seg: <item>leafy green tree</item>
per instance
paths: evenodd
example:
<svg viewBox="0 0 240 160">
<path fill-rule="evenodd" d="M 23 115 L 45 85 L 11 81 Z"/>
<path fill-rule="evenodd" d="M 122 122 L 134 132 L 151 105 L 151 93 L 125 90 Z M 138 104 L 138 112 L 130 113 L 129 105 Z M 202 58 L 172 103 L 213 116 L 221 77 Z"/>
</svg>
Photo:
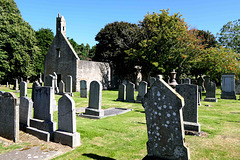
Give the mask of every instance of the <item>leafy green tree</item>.
<svg viewBox="0 0 240 160">
<path fill-rule="evenodd" d="M 204 48 L 208 48 L 215 47 L 219 44 L 218 43 L 214 35 L 210 33 L 212 32 L 208 31 L 194 29 L 192 31 L 195 35 L 200 41 Z"/>
<path fill-rule="evenodd" d="M 133 63 L 129 63 L 128 56 L 125 52 L 125 50 L 132 48 L 137 44 L 139 31 L 139 27 L 135 24 L 133 24 L 125 22 L 113 22 L 115 23 L 111 23 L 107 24 L 104 28 L 103 27 L 94 39 L 98 42 L 96 46 L 96 50 L 95 55 L 93 59 L 97 61 L 101 61 L 108 62 L 112 65 L 111 66 L 115 72 L 115 74 L 120 76 L 119 79 L 123 79 L 125 77 L 129 74 L 133 72 Z"/>
<path fill-rule="evenodd" d="M 40 71 L 43 75 L 44 71 L 44 59 L 54 38 L 54 33 L 50 30 L 52 29 L 47 28 L 47 29 L 42 28 L 40 29 L 39 30 L 35 32 L 37 40 L 37 46 L 38 46 L 40 50 L 40 54 L 38 58 L 36 63 L 37 67 L 37 72 L 40 73 Z"/>
<path fill-rule="evenodd" d="M 230 48 L 234 50 L 238 53 L 240 53 L 240 19 L 237 20 L 229 22 L 222 27 L 220 31 L 222 32 L 218 33 L 218 39 L 219 43 L 225 47 Z"/>
<path fill-rule="evenodd" d="M 37 41 L 35 36 L 35 32 L 28 23 L 24 21 L 16 4 L 13 0 L 0 0 L 0 52 L 1 56 L 0 57 L 3 62 L 1 61 L 0 65 L 1 71 L 1 82 L 4 79 L 9 81 L 15 78 L 19 78 L 21 77 L 26 78 L 37 74 L 36 69 L 35 62 L 39 56 L 39 49 L 37 46 Z"/>
<path fill-rule="evenodd" d="M 169 15 L 169 10 L 161 10 L 162 13 L 147 14 L 143 20 L 140 24 L 141 32 L 140 42 L 136 48 L 131 48 L 130 50 L 126 51 L 131 58 L 142 67 L 142 72 L 148 77 L 151 75 L 159 74 L 168 75 L 175 68 L 179 74 L 189 71 L 195 58 L 197 57 L 201 50 L 202 46 L 196 36 L 189 32 L 187 24 L 184 21 L 179 13 L 176 13 L 172 15 Z"/>
</svg>

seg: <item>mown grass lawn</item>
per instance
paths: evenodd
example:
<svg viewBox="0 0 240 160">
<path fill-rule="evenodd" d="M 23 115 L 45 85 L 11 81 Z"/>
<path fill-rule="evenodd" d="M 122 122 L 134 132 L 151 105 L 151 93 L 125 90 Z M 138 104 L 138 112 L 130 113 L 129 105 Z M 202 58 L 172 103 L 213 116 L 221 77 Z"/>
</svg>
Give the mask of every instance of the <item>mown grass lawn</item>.
<svg viewBox="0 0 240 160">
<path fill-rule="evenodd" d="M 104 159 L 108 160 L 115 159 L 119 160 L 134 159 L 136 160 L 141 159 L 147 154 L 146 147 L 147 137 L 147 133 L 144 109 L 140 103 L 134 103 L 120 102 L 116 101 L 118 92 L 116 91 L 103 91 L 102 98 L 102 108 L 105 109 L 113 107 L 130 108 L 134 110 L 121 115 L 96 120 L 77 117 L 77 130 L 81 135 L 81 139 L 82 145 L 65 154 L 55 158 L 56 159 L 79 159 L 83 160 L 92 159 Z M 190 156 L 192 160 L 205 159 L 227 160 L 240 159 L 240 100 L 226 100 L 220 99 L 220 90 L 217 90 L 218 103 L 201 101 L 202 106 L 199 106 L 199 122 L 201 125 L 201 130 L 208 134 L 206 137 L 190 136 L 186 134 L 186 144 L 190 150 Z M 88 104 L 88 99 L 80 97 L 79 93 L 75 92 L 73 98 L 76 104 L 76 107 L 86 107 Z M 0 154 L 8 150 L 12 150 L 16 148 L 20 148 L 25 144 L 20 144 L 9 146 L 8 148 L 4 147 L 0 143 Z M 9 90 L 5 88 L 0 88 L 0 90 L 10 91 L 14 92 L 14 90 Z M 31 96 L 31 88 L 27 91 L 30 98 Z M 57 111 L 54 115 L 54 120 L 57 121 Z M 56 98 L 57 100 L 61 97 L 57 95 Z M 211 105 L 208 107 L 204 105 Z"/>
</svg>

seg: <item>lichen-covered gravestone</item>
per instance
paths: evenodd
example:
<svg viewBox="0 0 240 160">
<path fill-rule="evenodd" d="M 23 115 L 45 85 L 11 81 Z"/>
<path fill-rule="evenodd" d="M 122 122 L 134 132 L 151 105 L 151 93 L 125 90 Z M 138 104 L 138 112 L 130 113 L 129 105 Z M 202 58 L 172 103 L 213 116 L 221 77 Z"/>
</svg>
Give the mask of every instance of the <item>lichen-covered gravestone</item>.
<svg viewBox="0 0 240 160">
<path fill-rule="evenodd" d="M 122 84 L 119 85 L 118 97 L 117 101 L 125 101 L 126 89 L 126 85 L 122 83 Z"/>
<path fill-rule="evenodd" d="M 76 118 L 75 103 L 74 101 L 69 95 L 65 94 L 60 98 L 58 102 L 59 106 L 58 113 L 58 130 L 54 132 L 54 141 L 56 142 L 60 142 L 61 144 L 65 144 L 71 147 L 76 147 L 80 145 L 80 133 L 77 132 L 76 127 Z"/>
<path fill-rule="evenodd" d="M 185 147 L 184 140 L 184 132 L 183 123 L 182 108 L 184 105 L 184 99 L 162 79 L 155 82 L 145 96 L 143 100 L 143 106 L 145 110 L 147 126 L 148 137 L 147 148 L 148 155 L 143 159 L 177 159 L 186 160 L 190 159 L 188 148 Z"/>
</svg>

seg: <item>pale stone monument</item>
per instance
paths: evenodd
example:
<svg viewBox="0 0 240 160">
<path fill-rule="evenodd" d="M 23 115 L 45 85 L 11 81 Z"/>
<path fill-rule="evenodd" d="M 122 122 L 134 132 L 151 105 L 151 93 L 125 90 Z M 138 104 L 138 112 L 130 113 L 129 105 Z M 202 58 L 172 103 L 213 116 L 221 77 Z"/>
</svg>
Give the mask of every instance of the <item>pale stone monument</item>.
<svg viewBox="0 0 240 160">
<path fill-rule="evenodd" d="M 100 82 L 96 81 L 92 81 L 90 85 L 89 103 L 88 107 L 85 110 L 85 114 L 84 112 L 83 116 L 87 116 L 91 117 L 92 115 L 92 118 L 100 118 L 104 117 L 104 110 L 101 109 L 102 95 L 102 84 Z"/>
<path fill-rule="evenodd" d="M 147 147 L 147 151 L 148 155 L 143 159 L 174 159 L 189 160 L 190 156 L 188 148 L 184 144 L 185 139 L 183 121 L 182 109 L 184 105 L 184 99 L 171 87 L 163 80 L 161 79 L 156 81 L 145 96 L 142 103 L 145 110 L 148 138 Z"/>
<path fill-rule="evenodd" d="M 0 136 L 15 141 L 13 142 L 18 142 L 19 138 L 19 105 L 17 102 L 17 97 L 12 93 L 11 93 L 6 92 L 1 95 L 0 96 Z"/>
<path fill-rule="evenodd" d="M 185 104 L 182 110 L 183 112 L 184 128 L 185 130 L 194 131 L 200 133 L 201 129 L 201 127 L 199 123 L 198 122 L 198 87 L 199 86 L 190 84 L 184 83 L 186 84 L 181 84 L 176 86 L 176 90 L 184 99 Z M 188 82 L 190 82 L 189 80 Z"/>
<path fill-rule="evenodd" d="M 18 79 L 16 77 L 15 82 L 15 86 L 14 86 L 16 91 L 20 90 L 19 89 L 18 83 Z"/>
<path fill-rule="evenodd" d="M 56 142 L 60 142 L 61 144 L 65 144 L 73 148 L 78 146 L 81 144 L 80 141 L 80 133 L 77 132 L 76 127 L 76 118 L 75 103 L 74 101 L 69 95 L 65 94 L 59 99 L 58 104 L 59 108 L 58 109 L 58 130 L 54 132 L 54 141 Z"/>
<path fill-rule="evenodd" d="M 87 98 L 88 97 L 88 93 L 87 82 L 86 80 L 81 80 L 80 83 L 80 97 L 83 98 Z"/>
<path fill-rule="evenodd" d="M 234 73 L 231 73 L 227 74 L 222 74 L 222 82 L 221 86 L 222 90 L 221 95 L 221 99 L 234 99 L 236 100 L 235 84 L 235 75 Z"/>
<path fill-rule="evenodd" d="M 144 96 L 147 92 L 147 84 L 148 86 L 147 82 L 143 81 L 141 81 L 139 85 L 138 92 L 137 100 L 135 101 L 140 102 L 141 102 Z"/>
<path fill-rule="evenodd" d="M 126 85 L 122 83 L 122 84 L 119 85 L 118 96 L 117 102 L 118 101 L 125 101 L 126 91 Z"/>
<path fill-rule="evenodd" d="M 126 102 L 135 102 L 135 84 L 131 83 L 133 82 L 128 82 L 126 86 Z"/>
</svg>

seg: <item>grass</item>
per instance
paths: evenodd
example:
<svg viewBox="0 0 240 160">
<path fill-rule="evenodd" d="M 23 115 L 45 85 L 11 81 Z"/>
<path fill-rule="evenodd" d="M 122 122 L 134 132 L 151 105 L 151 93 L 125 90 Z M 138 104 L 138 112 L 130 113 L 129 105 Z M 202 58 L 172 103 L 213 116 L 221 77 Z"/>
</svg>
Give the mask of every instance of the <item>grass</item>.
<svg viewBox="0 0 240 160">
<path fill-rule="evenodd" d="M 95 120 L 78 117 L 76 118 L 77 124 L 77 130 L 81 135 L 81 141 L 82 145 L 65 154 L 55 158 L 56 160 L 75 159 L 87 160 L 90 159 L 101 159 L 110 160 L 114 159 L 121 160 L 131 159 L 135 160 L 142 159 L 147 153 L 146 147 L 147 137 L 147 133 L 144 109 L 140 103 L 131 103 L 115 101 L 117 98 L 117 91 L 103 91 L 102 96 L 102 108 L 105 109 L 113 107 L 130 108 L 134 110 L 132 111 L 121 115 Z M 217 90 L 218 103 L 201 101 L 202 106 L 199 106 L 199 122 L 201 125 L 201 130 L 208 135 L 205 137 L 199 137 L 186 135 L 186 144 L 190 151 L 191 159 L 206 160 L 208 159 L 213 160 L 229 160 L 240 159 L 240 100 L 228 100 L 220 99 L 220 90 Z M 88 106 L 88 99 L 80 97 L 79 93 L 75 92 L 73 98 L 75 101 L 76 107 L 84 107 Z M 21 147 L 21 144 L 13 145 L 13 148 L 7 149 L 0 144 L 0 153 L 15 149 Z M 0 88 L 0 90 L 9 91 L 15 91 L 4 88 Z M 54 114 L 54 120 L 57 121 L 57 111 Z M 28 90 L 28 95 L 31 95 L 31 89 Z M 57 100 L 61 97 L 56 95 Z M 210 107 L 206 107 L 205 105 L 210 105 Z M 203 99 L 205 98 L 203 94 Z"/>
</svg>

